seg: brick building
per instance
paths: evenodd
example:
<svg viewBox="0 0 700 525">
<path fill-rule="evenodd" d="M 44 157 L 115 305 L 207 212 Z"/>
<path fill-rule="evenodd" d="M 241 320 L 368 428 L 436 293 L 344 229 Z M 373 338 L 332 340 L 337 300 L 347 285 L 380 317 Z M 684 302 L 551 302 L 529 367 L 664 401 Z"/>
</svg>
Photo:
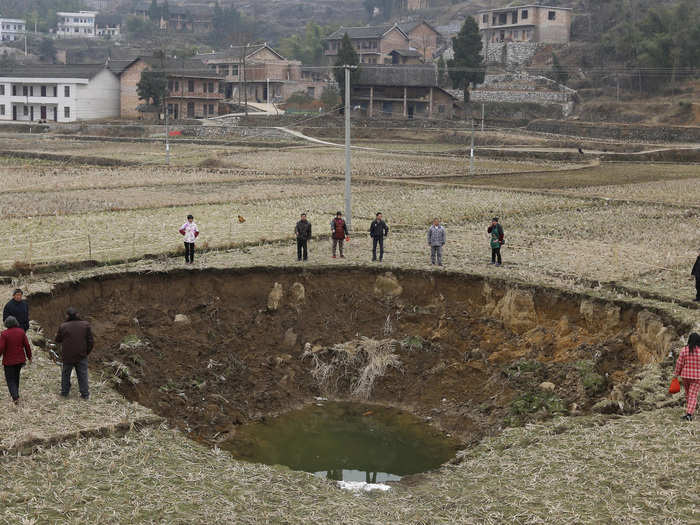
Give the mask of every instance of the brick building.
<svg viewBox="0 0 700 525">
<path fill-rule="evenodd" d="M 490 43 L 515 42 L 546 43 L 564 44 L 569 42 L 572 17 L 572 9 L 537 5 L 525 5 L 521 6 L 489 10 L 478 13 L 476 18 L 485 48 Z"/>
<path fill-rule="evenodd" d="M 343 37 L 347 33 L 362 63 L 369 64 L 380 64 L 391 63 L 390 51 L 410 48 L 409 36 L 396 24 L 388 26 L 342 27 L 324 39 L 325 55 L 330 61 L 334 61 L 338 53 Z"/>
<path fill-rule="evenodd" d="M 444 38 L 438 30 L 424 20 L 399 24 L 399 28 L 408 36 L 410 49 L 418 51 L 421 55 L 424 61 L 432 61 L 440 47 L 442 46 Z"/>
</svg>

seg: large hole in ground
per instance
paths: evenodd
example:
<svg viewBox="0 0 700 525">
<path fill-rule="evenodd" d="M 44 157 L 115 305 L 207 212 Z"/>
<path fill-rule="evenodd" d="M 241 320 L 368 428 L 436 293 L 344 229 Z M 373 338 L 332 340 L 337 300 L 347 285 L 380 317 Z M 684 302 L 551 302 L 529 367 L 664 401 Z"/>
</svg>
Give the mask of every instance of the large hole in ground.
<svg viewBox="0 0 700 525">
<path fill-rule="evenodd" d="M 566 413 L 585 413 L 602 403 L 620 407 L 606 399 L 617 390 L 624 398 L 625 386 L 641 365 L 661 361 L 679 333 L 664 316 L 626 303 L 605 302 L 556 290 L 453 274 L 411 271 L 391 274 L 367 269 L 336 268 L 310 271 L 257 268 L 248 270 L 177 271 L 166 273 L 112 275 L 58 287 L 52 295 L 33 297 L 33 313 L 49 336 L 54 333 L 69 305 L 78 308 L 93 325 L 98 344 L 91 358 L 92 373 L 112 378 L 118 390 L 127 397 L 153 409 L 195 439 L 211 443 L 231 442 L 244 424 L 265 421 L 323 398 L 381 405 L 405 410 L 467 444 L 507 426 Z"/>
</svg>

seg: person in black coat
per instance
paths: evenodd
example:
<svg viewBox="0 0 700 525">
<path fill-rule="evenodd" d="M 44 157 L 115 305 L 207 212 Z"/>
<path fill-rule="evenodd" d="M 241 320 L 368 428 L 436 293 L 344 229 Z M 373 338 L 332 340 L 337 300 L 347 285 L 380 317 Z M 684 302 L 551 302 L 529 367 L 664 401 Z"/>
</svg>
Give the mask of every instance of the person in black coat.
<svg viewBox="0 0 700 525">
<path fill-rule="evenodd" d="M 27 302 L 23 298 L 23 291 L 19 288 L 14 290 L 13 297 L 5 306 L 3 312 L 3 324 L 7 318 L 11 316 L 15 318 L 22 329 L 26 332 L 29 330 L 29 308 Z"/>
<path fill-rule="evenodd" d="M 297 251 L 298 261 L 302 261 L 302 255 L 304 261 L 308 261 L 308 241 L 311 237 L 312 231 L 311 223 L 307 219 L 307 215 L 302 212 L 300 220 L 296 223 L 295 232 L 297 243 Z"/>
<path fill-rule="evenodd" d="M 380 252 L 379 261 L 382 262 L 384 253 L 384 238 L 388 235 L 389 229 L 387 225 L 382 219 L 382 215 L 380 212 L 376 214 L 375 220 L 371 223 L 369 231 L 370 235 L 373 240 L 373 254 L 372 261 L 377 261 L 377 244 L 380 248 Z"/>
<path fill-rule="evenodd" d="M 693 267 L 691 271 L 691 281 L 694 276 L 696 287 L 696 297 L 693 301 L 700 301 L 700 249 L 698 252 L 698 256 Z"/>
</svg>

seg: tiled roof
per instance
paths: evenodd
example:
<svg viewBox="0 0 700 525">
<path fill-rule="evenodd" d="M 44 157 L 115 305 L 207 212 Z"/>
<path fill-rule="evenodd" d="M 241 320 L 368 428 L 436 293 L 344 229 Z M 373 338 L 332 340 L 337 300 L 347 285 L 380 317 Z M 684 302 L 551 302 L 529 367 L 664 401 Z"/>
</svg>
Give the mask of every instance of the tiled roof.
<svg viewBox="0 0 700 525">
<path fill-rule="evenodd" d="M 106 67 L 104 64 L 87 64 L 65 65 L 60 64 L 54 65 L 41 64 L 37 65 L 19 65 L 5 69 L 0 72 L 0 77 L 35 78 L 70 78 L 91 79 Z"/>
<path fill-rule="evenodd" d="M 346 33 L 348 34 L 351 39 L 362 39 L 381 38 L 383 35 L 394 27 L 393 25 L 382 25 L 380 26 L 350 27 L 341 27 L 326 38 L 328 40 L 339 40 L 343 38 Z"/>
<path fill-rule="evenodd" d="M 382 65 L 360 66 L 359 73 L 358 84 L 362 85 L 412 87 L 437 87 L 437 71 L 434 65 Z"/>
</svg>

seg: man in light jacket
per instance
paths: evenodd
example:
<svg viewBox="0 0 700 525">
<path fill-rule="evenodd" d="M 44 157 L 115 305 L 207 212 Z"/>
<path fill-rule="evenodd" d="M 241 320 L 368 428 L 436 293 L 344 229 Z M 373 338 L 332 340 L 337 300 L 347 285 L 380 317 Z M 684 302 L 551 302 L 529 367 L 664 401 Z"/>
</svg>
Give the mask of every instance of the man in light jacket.
<svg viewBox="0 0 700 525">
<path fill-rule="evenodd" d="M 54 341 L 62 344 L 62 370 L 61 393 L 62 397 L 68 397 L 71 386 L 70 380 L 73 368 L 75 368 L 81 397 L 85 400 L 89 399 L 88 370 L 88 357 L 94 346 L 93 334 L 89 322 L 80 319 L 76 310 L 71 307 L 66 311 L 67 317 L 65 322 L 61 324 Z"/>
<path fill-rule="evenodd" d="M 195 241 L 199 234 L 199 231 L 197 226 L 193 219 L 193 215 L 187 215 L 187 220 L 180 229 L 179 232 L 184 236 L 185 254 L 185 260 L 186 264 L 193 264 L 194 258 Z"/>
<path fill-rule="evenodd" d="M 429 229 L 427 235 L 427 240 L 431 250 L 431 264 L 434 265 L 442 266 L 442 250 L 446 240 L 446 233 L 438 218 L 434 218 L 432 226 Z"/>
</svg>

